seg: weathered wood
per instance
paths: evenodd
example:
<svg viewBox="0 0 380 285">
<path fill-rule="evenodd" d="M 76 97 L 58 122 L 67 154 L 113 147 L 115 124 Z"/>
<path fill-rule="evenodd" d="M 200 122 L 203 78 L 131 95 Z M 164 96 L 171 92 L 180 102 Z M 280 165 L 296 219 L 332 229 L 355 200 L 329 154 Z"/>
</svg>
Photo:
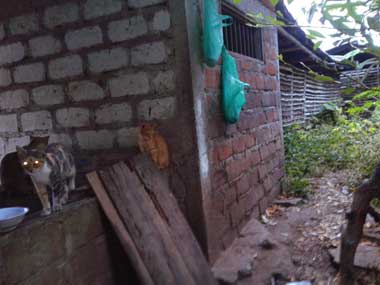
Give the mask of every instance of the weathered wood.
<svg viewBox="0 0 380 285">
<path fill-rule="evenodd" d="M 148 271 L 137 250 L 135 245 L 125 227 L 119 215 L 107 193 L 97 173 L 95 172 L 91 172 L 86 175 L 87 179 L 96 195 L 106 215 L 113 227 L 124 249 L 137 273 L 140 280 L 142 284 L 154 284 L 154 283 Z"/>
<path fill-rule="evenodd" d="M 100 175 L 127 228 L 135 243 L 143 260 L 155 283 L 164 285 L 177 284 L 196 284 L 178 251 L 182 249 L 177 249 L 161 215 L 157 211 L 153 203 L 136 174 L 131 171 L 124 163 L 121 162 L 100 172 Z"/>
<path fill-rule="evenodd" d="M 354 193 L 350 212 L 347 215 L 347 225 L 342 235 L 341 243 L 340 260 L 339 281 L 339 285 L 351 285 L 355 284 L 354 265 L 354 259 L 357 248 L 363 233 L 363 226 L 370 208 L 370 201 L 374 198 L 379 197 L 380 191 L 380 167 L 377 166 L 370 180 L 364 182 Z"/>
<path fill-rule="evenodd" d="M 140 155 L 131 160 L 132 166 L 135 170 L 143 183 L 157 209 L 165 222 L 170 234 L 184 261 L 196 283 L 204 285 L 212 284 L 216 284 L 210 267 L 203 253 L 188 224 L 178 206 L 175 198 L 170 190 L 168 178 L 163 172 L 159 171 L 150 159 L 146 156 Z"/>
</svg>

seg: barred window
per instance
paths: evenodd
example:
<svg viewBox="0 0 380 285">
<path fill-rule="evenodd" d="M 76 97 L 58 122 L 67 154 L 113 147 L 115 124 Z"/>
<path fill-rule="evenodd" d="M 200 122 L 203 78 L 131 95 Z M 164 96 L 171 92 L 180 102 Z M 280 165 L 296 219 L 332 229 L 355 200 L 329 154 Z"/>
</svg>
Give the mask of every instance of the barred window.
<svg viewBox="0 0 380 285">
<path fill-rule="evenodd" d="M 222 14 L 231 16 L 233 24 L 223 29 L 223 33 L 224 41 L 226 48 L 230 51 L 234 52 L 254 58 L 261 60 L 263 60 L 262 43 L 262 38 L 261 29 L 246 25 L 251 22 L 243 13 L 230 4 L 223 2 L 222 5 Z"/>
</svg>

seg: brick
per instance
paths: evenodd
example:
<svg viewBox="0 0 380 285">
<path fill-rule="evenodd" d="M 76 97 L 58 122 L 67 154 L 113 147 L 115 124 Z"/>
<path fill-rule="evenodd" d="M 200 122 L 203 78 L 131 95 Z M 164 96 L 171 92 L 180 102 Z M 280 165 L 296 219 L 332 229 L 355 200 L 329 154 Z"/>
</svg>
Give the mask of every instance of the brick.
<svg viewBox="0 0 380 285">
<path fill-rule="evenodd" d="M 62 86 L 58 85 L 44 85 L 46 86 L 41 86 L 33 89 L 32 92 L 32 99 L 35 104 L 42 106 L 46 106 L 60 104 L 64 103 L 64 92 Z"/>
<path fill-rule="evenodd" d="M 216 189 L 226 184 L 227 182 L 227 177 L 226 173 L 224 169 L 213 169 L 211 179 L 211 181 L 213 189 Z"/>
<path fill-rule="evenodd" d="M 101 73 L 107 71 L 115 70 L 128 65 L 128 51 L 125 49 L 120 47 L 120 48 L 109 49 L 96 52 L 92 53 L 88 55 L 89 67 L 90 71 L 94 73 Z"/>
<path fill-rule="evenodd" d="M 272 62 L 268 62 L 266 68 L 266 72 L 270 75 L 277 75 L 277 65 L 276 65 Z"/>
<path fill-rule="evenodd" d="M 247 175 L 243 175 L 240 179 L 236 181 L 236 189 L 238 197 L 242 196 L 243 195 L 249 191 L 250 187 L 249 180 L 249 176 Z"/>
<path fill-rule="evenodd" d="M 68 49 L 71 50 L 75 50 L 79 49 L 93 46 L 99 44 L 103 42 L 103 39 L 102 32 L 99 26 L 95 26 L 91 27 L 88 27 L 72 31 L 67 32 L 65 36 L 65 41 Z"/>
<path fill-rule="evenodd" d="M 78 141 L 80 149 L 94 150 L 103 149 L 109 149 L 113 147 L 114 135 L 111 131 L 105 130 L 102 130 L 98 131 L 80 131 L 76 133 L 76 137 Z"/>
<path fill-rule="evenodd" d="M 167 54 L 166 49 L 164 42 L 156 42 L 152 43 L 144 44 L 131 48 L 131 63 L 135 66 L 147 64 L 157 64 L 161 63 L 166 62 L 167 58 Z"/>
<path fill-rule="evenodd" d="M 10 19 L 9 23 L 9 27 L 10 33 L 13 35 L 28 34 L 35 32 L 37 32 L 39 29 L 38 17 L 37 14 L 31 14 L 27 15 L 24 15 L 16 17 Z"/>
<path fill-rule="evenodd" d="M 154 78 L 153 81 L 153 87 L 155 92 L 162 94 L 168 94 L 166 93 L 172 91 L 175 89 L 174 72 L 170 70 L 168 71 L 159 72 Z"/>
<path fill-rule="evenodd" d="M 239 136 L 241 137 L 234 138 L 233 142 L 232 140 L 232 145 L 233 153 L 237 154 L 238 153 L 244 152 L 246 148 L 246 141 L 244 136 Z"/>
<path fill-rule="evenodd" d="M 144 8 L 150 6 L 159 4 L 164 3 L 167 1 L 165 0 L 129 0 L 128 2 L 128 6 L 131 8 Z"/>
<path fill-rule="evenodd" d="M 166 98 L 150 100 L 144 100 L 139 104 L 138 109 L 138 117 L 141 119 L 147 120 L 160 119 L 167 119 L 172 118 L 175 112 L 175 98 L 171 97 Z"/>
<path fill-rule="evenodd" d="M 0 132 L 17 132 L 18 130 L 17 116 L 16 114 L 12 114 L 10 115 L 0 115 Z"/>
<path fill-rule="evenodd" d="M 14 43 L 0 46 L 0 65 L 12 63 L 17 62 L 21 60 L 25 57 L 25 48 L 21 42 L 18 42 Z"/>
<path fill-rule="evenodd" d="M 259 175 L 257 167 L 256 169 L 255 167 L 253 171 L 249 173 L 249 183 L 250 187 L 254 187 L 255 185 L 259 183 Z"/>
<path fill-rule="evenodd" d="M 168 10 L 159 10 L 154 14 L 153 19 L 151 25 L 153 30 L 156 31 L 165 31 L 169 29 L 171 24 L 171 19 L 170 14 Z"/>
<path fill-rule="evenodd" d="M 79 20 L 79 7 L 77 4 L 73 3 L 67 3 L 67 4 L 52 6 L 53 7 L 49 7 L 45 10 L 44 19 L 44 23 L 46 27 L 51 29 L 65 24 L 74 22 L 78 20 Z"/>
<path fill-rule="evenodd" d="M 122 2 L 119 0 L 87 0 L 84 5 L 84 18 L 87 19 L 91 19 L 116 13 L 122 10 Z"/>
<path fill-rule="evenodd" d="M 117 131 L 117 142 L 119 146 L 123 148 L 134 147 L 138 146 L 139 128 L 124 128 Z"/>
<path fill-rule="evenodd" d="M 95 111 L 95 120 L 97 124 L 107 124 L 119 122 L 127 122 L 131 120 L 132 116 L 132 110 L 131 106 L 127 103 L 122 103 L 118 104 L 107 104 L 100 107 Z"/>
<path fill-rule="evenodd" d="M 205 84 L 205 88 L 213 89 L 217 89 L 220 88 L 220 79 L 221 81 L 220 74 L 220 70 L 216 68 L 205 68 L 204 75 Z"/>
<path fill-rule="evenodd" d="M 31 112 L 25 113 L 21 115 L 21 120 L 22 130 L 25 131 L 46 130 L 52 129 L 52 117 L 49 111 L 38 111 L 36 112 Z"/>
<path fill-rule="evenodd" d="M 276 97 L 275 93 L 269 93 L 271 94 L 267 94 L 261 97 L 262 105 L 264 107 L 269 107 L 276 106 Z"/>
<path fill-rule="evenodd" d="M 227 140 L 219 143 L 214 144 L 215 151 L 217 152 L 218 159 L 219 161 L 223 161 L 230 157 L 233 154 L 232 145 L 231 141 Z"/>
<path fill-rule="evenodd" d="M 17 83 L 26 83 L 43 81 L 45 78 L 46 74 L 44 65 L 40 62 L 36 63 L 34 63 L 26 65 L 17 66 L 14 70 L 14 75 L 13 73 L 14 81 Z"/>
<path fill-rule="evenodd" d="M 0 87 L 4 87 L 8 86 L 12 83 L 11 74 L 9 69 L 1 68 L 0 69 Z"/>
<path fill-rule="evenodd" d="M 0 94 L 0 109 L 3 110 L 10 110 L 25 107 L 29 104 L 29 95 L 27 91 L 23 89 L 16 89 L 18 90 L 7 91 Z"/>
<path fill-rule="evenodd" d="M 94 82 L 88 81 L 78 81 L 76 82 L 71 82 L 68 87 L 68 94 L 71 101 L 78 102 L 85 101 L 100 100 L 104 98 L 105 94 L 101 86 Z"/>
<path fill-rule="evenodd" d="M 54 79 L 58 79 L 67 77 L 71 77 L 75 76 L 80 75 L 83 73 L 82 61 L 79 55 L 70 55 L 72 56 L 68 56 L 49 61 L 49 74 L 50 78 Z"/>
<path fill-rule="evenodd" d="M 60 126 L 65 128 L 68 127 L 81 127 L 88 126 L 90 123 L 89 114 L 89 110 L 85 108 L 63 108 L 65 109 L 60 109 L 56 111 L 56 116 L 57 122 Z"/>
<path fill-rule="evenodd" d="M 147 94 L 150 90 L 149 81 L 146 72 L 140 72 L 133 74 L 125 74 L 120 76 L 116 78 L 109 79 L 109 86 L 112 97 L 118 97 L 130 95 L 140 95 Z"/>
<path fill-rule="evenodd" d="M 117 42 L 134 39 L 142 36 L 148 33 L 148 27 L 145 19 L 141 16 L 135 16 L 128 19 L 124 19 L 116 21 L 110 22 L 108 26 L 108 36 L 111 42 Z"/>
<path fill-rule="evenodd" d="M 256 150 L 252 151 L 247 151 L 246 154 L 247 158 L 249 161 L 251 165 L 257 165 L 260 161 L 260 156 L 258 151 Z"/>
<path fill-rule="evenodd" d="M 33 38 L 29 40 L 29 45 L 31 53 L 33 57 L 37 57 L 55 54 L 60 52 L 62 50 L 62 46 L 60 40 L 52 36 L 48 35 L 46 36 L 41 36 Z"/>
<path fill-rule="evenodd" d="M 256 76 L 256 88 L 259 90 L 263 90 L 265 86 L 265 78 L 260 74 Z"/>
</svg>

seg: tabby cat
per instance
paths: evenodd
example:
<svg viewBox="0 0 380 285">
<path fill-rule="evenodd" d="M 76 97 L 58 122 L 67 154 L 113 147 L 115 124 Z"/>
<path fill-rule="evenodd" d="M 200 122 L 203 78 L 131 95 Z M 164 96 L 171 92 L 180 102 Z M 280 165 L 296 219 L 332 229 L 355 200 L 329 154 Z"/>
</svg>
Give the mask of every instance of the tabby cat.
<svg viewBox="0 0 380 285">
<path fill-rule="evenodd" d="M 144 153 L 148 153 L 153 161 L 157 165 L 159 169 L 167 168 L 169 165 L 169 153 L 167 144 L 163 137 L 159 134 L 157 130 L 157 125 L 145 123 L 140 125 L 139 132 L 139 138 L 138 140 L 140 151 Z"/>
<path fill-rule="evenodd" d="M 17 147 L 17 152 L 20 163 L 24 170 L 30 177 L 35 187 L 43 206 L 43 215 L 49 215 L 53 209 L 54 212 L 62 209 L 63 204 L 67 202 L 69 190 L 75 190 L 75 180 L 76 170 L 73 157 L 61 144 L 55 143 L 43 148 L 28 149 Z"/>
</svg>

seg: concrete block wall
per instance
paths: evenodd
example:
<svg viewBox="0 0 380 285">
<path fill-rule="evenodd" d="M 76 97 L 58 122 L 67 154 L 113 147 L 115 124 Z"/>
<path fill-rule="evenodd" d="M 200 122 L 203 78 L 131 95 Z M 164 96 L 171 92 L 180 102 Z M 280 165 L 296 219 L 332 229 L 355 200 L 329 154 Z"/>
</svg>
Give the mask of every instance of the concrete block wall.
<svg viewBox="0 0 380 285">
<path fill-rule="evenodd" d="M 95 199 L 88 199 L 71 205 L 62 212 L 43 219 L 27 221 L 14 231 L 0 236 L 0 284 L 17 284 L 21 285 L 30 284 L 97 284 L 101 285 L 114 284 L 115 274 L 107 241 L 102 215 Z"/>
<path fill-rule="evenodd" d="M 284 175 L 282 133 L 278 65 L 277 32 L 275 28 L 262 28 L 262 42 L 264 57 L 263 61 L 235 53 L 232 53 L 236 60 L 241 80 L 250 84 L 253 88 L 246 96 L 246 103 L 236 124 L 225 124 L 220 107 L 221 93 L 221 65 L 214 68 L 204 67 L 204 105 L 206 116 L 206 128 L 211 186 L 207 211 L 209 253 L 211 260 L 215 260 L 222 250 L 226 249 L 237 236 L 239 231 L 250 218 L 262 215 L 275 197 L 281 192 L 281 180 Z M 250 7 L 240 6 L 240 10 L 248 9 L 266 14 L 272 13 L 258 1 L 246 1 Z"/>
<path fill-rule="evenodd" d="M 22 12 L 2 21 L 0 47 L 0 157 L 6 153 L 15 150 L 15 145 L 28 143 L 30 135 L 39 135 L 50 134 L 53 141 L 60 141 L 73 147 L 76 153 L 89 153 L 111 150 L 115 152 L 136 146 L 137 138 L 136 127 L 139 121 L 164 120 L 172 119 L 175 114 L 177 98 L 175 92 L 177 71 L 174 63 L 174 48 L 172 38 L 172 20 L 168 2 L 164 0 L 127 1 L 117 0 L 68 0 L 66 1 L 51 1 L 51 4 Z"/>
</svg>

